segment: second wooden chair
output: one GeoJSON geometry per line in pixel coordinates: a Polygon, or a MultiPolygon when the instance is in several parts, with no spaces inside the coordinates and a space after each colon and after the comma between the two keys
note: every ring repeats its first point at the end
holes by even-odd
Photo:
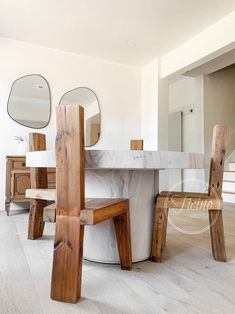
{"type": "Polygon", "coordinates": [[[223,224],[222,213],[223,206],[222,191],[223,174],[224,170],[225,151],[227,134],[227,127],[223,125],[216,125],[213,130],[213,135],[211,157],[209,189],[208,193],[174,192],[161,192],[157,198],[153,235],[152,250],[152,259],[156,262],[161,262],[166,239],[167,224],[168,216],[168,209],[172,208],[187,209],[201,209],[203,205],[209,212],[209,224],[211,235],[212,250],[215,261],[226,261],[226,255],[223,224]]]}

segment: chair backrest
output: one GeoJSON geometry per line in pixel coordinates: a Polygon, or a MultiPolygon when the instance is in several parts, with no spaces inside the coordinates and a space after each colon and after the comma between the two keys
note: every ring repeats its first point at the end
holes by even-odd
{"type": "Polygon", "coordinates": [[[84,111],[83,107],[76,105],[69,105],[67,106],[58,106],[56,109],[57,131],[56,144],[56,159],[57,165],[56,174],[57,208],[56,215],[73,216],[79,216],[81,209],[85,208],[85,202],[84,171],[84,111]]]}
{"type": "Polygon", "coordinates": [[[227,135],[227,126],[225,125],[216,125],[213,129],[213,137],[212,141],[211,160],[210,169],[209,190],[209,195],[215,197],[221,197],[222,193],[222,188],[223,178],[224,168],[225,154],[227,135]]]}
{"type": "MultiPolygon", "coordinates": [[[[47,170],[46,168],[31,168],[30,170],[30,174],[31,188],[34,189],[45,189],[48,187],[47,170]]],[[[42,151],[46,150],[46,136],[45,134],[37,133],[29,133],[29,145],[30,151],[42,151]]]]}
{"type": "Polygon", "coordinates": [[[130,140],[130,150],[143,150],[144,141],[140,139],[136,140],[130,140]]]}
{"type": "Polygon", "coordinates": [[[41,151],[46,150],[46,136],[45,134],[37,133],[29,133],[29,145],[30,151],[41,151]]]}

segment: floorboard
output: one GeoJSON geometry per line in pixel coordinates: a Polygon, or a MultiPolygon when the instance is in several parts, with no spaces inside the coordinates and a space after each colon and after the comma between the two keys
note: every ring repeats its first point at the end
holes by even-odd
{"type": "MultiPolygon", "coordinates": [[[[19,313],[26,314],[76,313],[81,314],[122,314],[191,313],[235,313],[235,206],[225,203],[224,216],[224,221],[228,262],[224,263],[214,261],[212,257],[209,231],[193,235],[181,233],[170,225],[168,229],[166,250],[161,265],[150,261],[135,264],[131,272],[121,271],[118,265],[105,265],[83,261],[83,274],[82,297],[81,301],[75,305],[52,301],[50,297],[50,284],[54,228],[54,224],[46,223],[44,235],[40,240],[31,241],[27,240],[27,226],[28,212],[18,212],[7,217],[5,212],[0,212],[0,314],[7,314],[19,313]]],[[[199,218],[193,219],[183,215],[173,214],[172,218],[177,226],[187,231],[196,230],[205,225],[205,220],[199,218]]]]}

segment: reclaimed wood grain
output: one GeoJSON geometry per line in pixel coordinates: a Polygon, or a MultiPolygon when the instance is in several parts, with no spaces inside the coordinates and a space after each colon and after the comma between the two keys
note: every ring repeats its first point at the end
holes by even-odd
{"type": "MultiPolygon", "coordinates": [[[[43,215],[43,208],[47,205],[47,201],[45,200],[32,199],[30,202],[29,225],[28,223],[28,239],[33,240],[38,238],[42,236],[44,228],[43,215]]],[[[30,168],[30,181],[32,189],[42,189],[48,187],[47,174],[47,168],[30,168]]],[[[41,151],[46,150],[46,138],[45,134],[37,133],[29,133],[29,143],[31,151],[41,151]]]]}
{"type": "Polygon", "coordinates": [[[84,166],[84,109],[80,106],[61,106],[56,109],[57,119],[56,156],[57,162],[56,181],[57,185],[56,192],[56,230],[54,246],[53,263],[51,285],[51,299],[71,303],[76,303],[79,299],[81,295],[82,267],[84,224],[90,224],[94,225],[108,219],[113,218],[115,225],[122,269],[126,269],[130,270],[132,265],[129,211],[129,204],[128,200],[118,199],[88,199],[85,205],[84,166]]]}
{"type": "Polygon", "coordinates": [[[144,141],[140,139],[136,140],[130,140],[130,150],[143,150],[144,145],[144,141]]]}
{"type": "Polygon", "coordinates": [[[56,182],[57,186],[56,193],[57,198],[56,207],[56,229],[54,246],[53,263],[51,285],[51,299],[72,303],[76,303],[81,295],[82,265],[83,238],[84,228],[80,223],[80,211],[85,207],[84,184],[84,109],[79,106],[61,106],[56,108],[57,126],[56,149],[57,168],[56,175],[56,182]]]}
{"type": "Polygon", "coordinates": [[[224,125],[216,125],[213,129],[213,134],[211,156],[211,161],[209,185],[208,193],[163,192],[158,195],[156,205],[152,245],[152,260],[156,262],[162,262],[162,256],[165,244],[167,223],[167,216],[166,212],[169,208],[188,209],[192,210],[205,208],[204,209],[208,210],[209,216],[209,223],[211,234],[212,251],[214,259],[218,261],[226,261],[226,254],[222,213],[223,206],[222,191],[223,174],[224,170],[225,153],[227,134],[227,127],[224,125]]]}

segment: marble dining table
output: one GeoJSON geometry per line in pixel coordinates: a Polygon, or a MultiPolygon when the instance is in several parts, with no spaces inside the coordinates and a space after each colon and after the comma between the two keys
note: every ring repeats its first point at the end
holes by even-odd
{"type": "MultiPolygon", "coordinates": [[[[163,151],[141,151],[119,150],[89,150],[85,150],[85,195],[89,198],[125,198],[129,199],[130,207],[131,230],[132,244],[132,252],[133,262],[143,261],[149,258],[151,253],[151,245],[155,202],[156,196],[159,191],[159,171],[166,169],[201,169],[205,168],[204,154],[194,153],[163,151]]],[[[84,258],[95,262],[112,263],[119,263],[119,258],[114,229],[112,221],[108,220],[100,224],[91,227],[87,225],[85,229],[84,246],[84,258]]],[[[26,163],[27,167],[56,167],[55,151],[35,151],[26,154],[26,163]]]]}

